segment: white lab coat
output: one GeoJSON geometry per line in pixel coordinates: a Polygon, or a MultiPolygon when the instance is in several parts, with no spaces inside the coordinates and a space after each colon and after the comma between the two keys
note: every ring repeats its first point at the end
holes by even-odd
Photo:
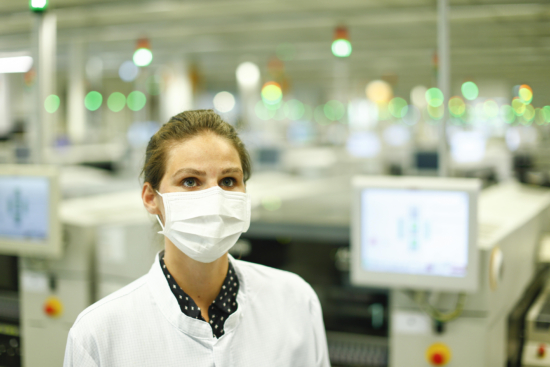
{"type": "Polygon", "coordinates": [[[320,367],[330,366],[320,303],[313,289],[300,277],[291,273],[251,263],[230,258],[241,284],[237,295],[238,309],[225,322],[225,334],[219,339],[213,337],[210,325],[204,321],[191,318],[183,314],[161,270],[157,254],[149,273],[85,309],[79,316],[70,330],[65,353],[64,367],[125,367],[151,366],[174,367],[179,366],[207,367],[261,367],[265,366],[284,367],[320,367]]]}

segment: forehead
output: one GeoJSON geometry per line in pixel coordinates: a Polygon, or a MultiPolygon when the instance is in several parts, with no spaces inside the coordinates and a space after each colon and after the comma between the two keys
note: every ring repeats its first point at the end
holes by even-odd
{"type": "Polygon", "coordinates": [[[184,167],[186,168],[207,169],[235,167],[241,167],[241,163],[239,155],[236,149],[229,140],[212,133],[203,133],[192,138],[177,142],[172,143],[167,151],[166,168],[166,173],[177,170],[184,167]]]}

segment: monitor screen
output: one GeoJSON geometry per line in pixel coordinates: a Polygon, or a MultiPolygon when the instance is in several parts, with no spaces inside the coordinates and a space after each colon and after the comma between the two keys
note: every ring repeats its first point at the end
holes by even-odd
{"type": "Polygon", "coordinates": [[[260,164],[271,165],[277,164],[279,162],[280,156],[280,152],[278,149],[270,148],[260,148],[258,154],[258,160],[260,164]]]}
{"type": "Polygon", "coordinates": [[[37,241],[41,242],[47,239],[49,234],[50,198],[50,184],[49,179],[45,177],[23,176],[0,176],[0,237],[8,238],[14,240],[37,241]]]}
{"type": "Polygon", "coordinates": [[[448,277],[464,277],[467,272],[469,239],[469,198],[467,193],[454,191],[420,190],[369,188],[361,192],[361,265],[367,271],[409,274],[436,275],[448,277]]]}
{"type": "Polygon", "coordinates": [[[422,170],[436,170],[439,166],[439,156],[437,152],[416,152],[414,155],[415,165],[417,169],[422,170]]]}
{"type": "Polygon", "coordinates": [[[478,286],[477,216],[477,199],[482,183],[476,179],[428,177],[386,176],[357,176],[352,179],[353,193],[351,224],[351,283],[358,286],[421,290],[475,292],[478,286]]]}
{"type": "Polygon", "coordinates": [[[0,165],[0,254],[7,255],[58,258],[62,255],[61,228],[59,209],[61,195],[59,184],[59,170],[56,166],[22,164],[24,165],[0,165]]]}

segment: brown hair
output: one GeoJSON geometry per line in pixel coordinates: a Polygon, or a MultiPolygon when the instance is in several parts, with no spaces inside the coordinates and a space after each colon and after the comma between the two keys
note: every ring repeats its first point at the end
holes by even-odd
{"type": "Polygon", "coordinates": [[[166,157],[168,148],[174,143],[183,141],[201,134],[205,132],[211,132],[219,136],[227,139],[235,148],[239,155],[243,171],[244,181],[245,183],[251,175],[251,166],[250,157],[244,145],[238,136],[235,128],[226,122],[217,114],[212,110],[194,110],[192,111],[186,111],[174,116],[155,133],[151,138],[147,146],[144,165],[141,174],[144,178],[144,182],[149,182],[154,189],[158,190],[161,180],[164,175],[166,167],[166,157]]]}

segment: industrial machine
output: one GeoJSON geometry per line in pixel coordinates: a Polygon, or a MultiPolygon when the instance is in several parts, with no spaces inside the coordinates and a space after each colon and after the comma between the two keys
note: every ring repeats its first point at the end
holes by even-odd
{"type": "Polygon", "coordinates": [[[550,343],[550,286],[547,285],[535,301],[529,311],[526,317],[525,330],[525,342],[523,346],[522,357],[522,367],[550,366],[550,357],[549,353],[550,343]]]}
{"type": "Polygon", "coordinates": [[[362,178],[355,181],[355,208],[352,220],[352,282],[358,286],[390,286],[389,366],[409,367],[433,365],[464,366],[505,366],[507,358],[507,324],[508,316],[535,275],[536,253],[541,235],[548,230],[550,207],[550,191],[542,189],[525,187],[517,184],[494,186],[483,191],[476,206],[474,185],[461,184],[453,180],[433,178],[431,182],[418,179],[391,180],[362,178]],[[399,232],[400,214],[403,218],[408,231],[401,239],[394,234],[399,232]],[[383,200],[391,209],[384,208],[379,200],[388,195],[391,190],[394,199],[383,200]],[[402,262],[403,256],[415,257],[415,262],[402,262]],[[475,238],[475,220],[480,231],[475,238]],[[435,238],[446,243],[431,243],[435,238]],[[382,244],[392,252],[385,252],[382,244]],[[415,227],[415,223],[425,228],[415,227]]]}
{"type": "MultiPolygon", "coordinates": [[[[58,179],[58,170],[51,166],[25,165],[2,165],[0,172],[0,255],[37,256],[41,258],[58,258],[62,255],[61,240],[61,226],[58,213],[60,198],[60,189],[58,179]]],[[[18,281],[17,258],[13,256],[2,256],[0,263],[2,274],[0,278],[0,365],[9,367],[21,365],[21,357],[26,348],[22,346],[24,339],[20,337],[25,334],[26,324],[21,319],[19,292],[18,281]]],[[[28,286],[30,278],[26,276],[22,285],[28,286]]],[[[22,304],[26,306],[28,302],[24,299],[22,304]]]]}
{"type": "Polygon", "coordinates": [[[20,258],[20,291],[23,356],[23,366],[62,366],[68,332],[80,312],[96,301],[147,273],[155,253],[159,249],[152,237],[154,225],[143,208],[138,190],[128,191],[67,200],[62,203],[60,213],[64,231],[64,253],[60,260],[48,260],[26,257],[20,258]]]}
{"type": "Polygon", "coordinates": [[[0,300],[0,366],[62,366],[68,332],[80,312],[94,302],[136,279],[148,271],[158,246],[152,238],[154,225],[143,208],[138,189],[119,191],[125,183],[99,179],[82,170],[76,175],[61,175],[62,170],[49,166],[23,165],[13,166],[3,165],[0,174],[0,300]],[[97,191],[109,191],[118,188],[118,192],[98,195],[97,191]],[[72,199],[60,200],[68,194],[72,199]],[[62,193],[63,185],[69,187],[62,193]]]}

